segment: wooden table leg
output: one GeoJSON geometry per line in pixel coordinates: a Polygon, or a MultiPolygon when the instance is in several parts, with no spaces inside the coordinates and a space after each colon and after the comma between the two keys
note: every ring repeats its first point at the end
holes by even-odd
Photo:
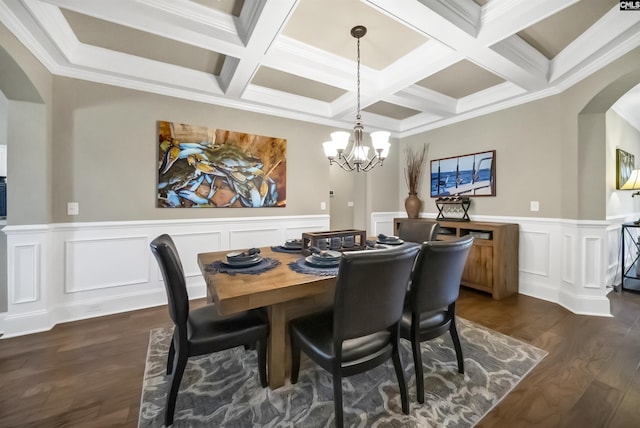
{"type": "Polygon", "coordinates": [[[278,388],[284,385],[287,378],[290,374],[291,356],[290,340],[288,332],[288,322],[292,319],[312,313],[327,309],[333,302],[333,289],[331,292],[317,295],[311,297],[293,300],[271,305],[269,310],[270,324],[270,332],[268,352],[268,378],[269,386],[273,389],[278,388]]]}
{"type": "Polygon", "coordinates": [[[269,314],[270,322],[270,331],[268,349],[268,378],[269,386],[273,389],[283,386],[285,382],[286,360],[286,330],[285,303],[275,304],[270,306],[269,314]]]}

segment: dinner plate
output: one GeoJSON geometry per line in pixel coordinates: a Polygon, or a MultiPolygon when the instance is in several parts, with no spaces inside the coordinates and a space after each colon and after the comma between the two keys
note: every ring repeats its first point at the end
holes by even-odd
{"type": "Polygon", "coordinates": [[[311,258],[312,256],[314,261],[324,262],[329,261],[335,261],[340,259],[342,255],[342,253],[338,251],[328,250],[324,250],[323,255],[321,255],[317,253],[311,254],[311,258]]]}
{"type": "Polygon", "coordinates": [[[252,261],[257,257],[259,257],[259,254],[246,254],[245,252],[241,251],[235,251],[226,254],[227,261],[234,262],[248,262],[252,261]]]}
{"type": "Polygon", "coordinates": [[[227,259],[228,260],[221,262],[225,265],[229,267],[238,268],[250,267],[256,265],[262,261],[264,259],[260,256],[253,256],[252,260],[247,260],[239,261],[232,259],[231,260],[227,259]]]}
{"type": "Polygon", "coordinates": [[[400,245],[404,243],[404,241],[400,239],[390,240],[380,240],[380,239],[376,242],[380,244],[395,245],[400,245]]]}
{"type": "Polygon", "coordinates": [[[301,249],[303,244],[302,241],[298,240],[287,240],[284,245],[283,247],[289,249],[301,249]]]}
{"type": "Polygon", "coordinates": [[[277,247],[281,250],[289,252],[301,252],[302,248],[300,247],[289,247],[282,245],[281,245],[277,247]]]}
{"type": "Polygon", "coordinates": [[[328,267],[335,267],[339,265],[340,261],[340,259],[327,260],[323,261],[319,261],[311,256],[307,256],[305,259],[306,263],[307,263],[312,266],[317,267],[327,268],[328,267]]]}

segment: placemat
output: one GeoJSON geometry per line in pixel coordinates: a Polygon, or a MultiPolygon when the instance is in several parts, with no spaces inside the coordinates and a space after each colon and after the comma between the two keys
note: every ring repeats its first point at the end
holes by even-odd
{"type": "Polygon", "coordinates": [[[280,260],[264,257],[259,263],[253,266],[245,267],[230,267],[226,265],[221,261],[215,261],[205,266],[205,270],[208,272],[213,272],[226,273],[230,275],[241,274],[251,274],[255,275],[263,273],[281,264],[280,260]]]}
{"type": "Polygon", "coordinates": [[[317,267],[311,266],[305,262],[305,257],[302,257],[293,262],[289,262],[289,267],[294,271],[300,273],[321,276],[336,276],[338,272],[339,264],[334,267],[317,267]]]}

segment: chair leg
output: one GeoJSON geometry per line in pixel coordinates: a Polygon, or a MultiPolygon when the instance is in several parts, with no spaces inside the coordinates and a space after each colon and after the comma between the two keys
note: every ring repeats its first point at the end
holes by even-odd
{"type": "Polygon", "coordinates": [[[461,345],[457,331],[456,325],[455,318],[451,320],[450,328],[449,329],[452,339],[456,353],[457,360],[458,366],[458,372],[464,375],[464,362],[462,350],[461,345]]]}
{"type": "Polygon", "coordinates": [[[170,346],[167,358],[167,362],[166,373],[168,375],[172,374],[174,361],[175,354],[175,350],[174,337],[172,337],[170,346]]]}
{"type": "Polygon", "coordinates": [[[301,352],[296,340],[291,335],[291,371],[290,380],[292,384],[297,383],[299,373],[300,363],[300,354],[301,352]]]}
{"type": "Polygon", "coordinates": [[[409,414],[409,404],[406,381],[404,376],[404,372],[399,354],[397,339],[392,354],[392,358],[398,382],[400,390],[402,409],[404,414],[409,414]]]}
{"type": "Polygon", "coordinates": [[[419,337],[412,337],[411,342],[412,351],[414,363],[414,367],[416,379],[417,401],[422,404],[425,400],[424,393],[424,387],[423,368],[421,356],[421,349],[420,344],[419,337]]]}
{"type": "Polygon", "coordinates": [[[334,401],[335,411],[335,422],[336,428],[343,428],[343,409],[342,394],[341,373],[334,373],[333,376],[334,401]]]}
{"type": "Polygon", "coordinates": [[[170,387],[165,406],[165,426],[167,427],[173,424],[176,400],[180,385],[187,362],[188,358],[184,353],[178,352],[177,359],[173,368],[173,373],[170,387]]]}
{"type": "Polygon", "coordinates": [[[260,381],[263,388],[268,386],[266,369],[267,349],[267,342],[266,338],[265,338],[257,342],[258,363],[259,375],[260,381]]]}

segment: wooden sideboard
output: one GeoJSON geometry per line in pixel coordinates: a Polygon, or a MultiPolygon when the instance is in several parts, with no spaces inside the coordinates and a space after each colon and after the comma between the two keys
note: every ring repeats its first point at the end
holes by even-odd
{"type": "MultiPolygon", "coordinates": [[[[519,247],[519,225],[514,223],[504,223],[464,221],[438,221],[440,228],[437,240],[444,240],[471,235],[475,238],[466,263],[461,282],[462,285],[486,292],[491,294],[494,299],[500,299],[518,293],[519,265],[518,251],[519,247]]],[[[402,222],[433,221],[433,219],[418,219],[394,218],[394,232],[397,236],[399,226],[402,222]]]]}

